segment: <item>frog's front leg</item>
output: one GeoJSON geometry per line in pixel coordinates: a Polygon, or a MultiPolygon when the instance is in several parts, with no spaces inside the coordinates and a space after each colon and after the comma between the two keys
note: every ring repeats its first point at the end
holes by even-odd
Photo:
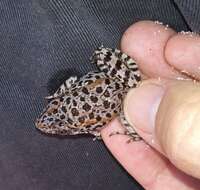
{"type": "Polygon", "coordinates": [[[69,78],[58,88],[58,89],[53,95],[45,97],[47,99],[51,99],[61,97],[76,81],[77,83],[77,76],[73,76],[69,78]]]}

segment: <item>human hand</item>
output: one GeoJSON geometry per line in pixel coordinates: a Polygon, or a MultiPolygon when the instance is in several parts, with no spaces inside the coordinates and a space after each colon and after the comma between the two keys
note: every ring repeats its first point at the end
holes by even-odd
{"type": "Polygon", "coordinates": [[[106,128],[101,131],[102,137],[108,148],[128,172],[147,190],[175,190],[179,189],[184,190],[193,190],[200,189],[200,164],[199,160],[200,156],[200,88],[199,83],[189,79],[193,78],[200,79],[200,37],[192,34],[178,34],[171,29],[150,21],[142,21],[130,26],[123,36],[121,42],[121,50],[134,58],[139,65],[139,67],[143,74],[143,78],[147,79],[136,89],[131,89],[125,99],[124,105],[125,115],[127,119],[136,129],[138,133],[145,141],[132,142],[127,144],[128,136],[116,135],[109,137],[109,134],[114,131],[123,131],[123,128],[117,119],[111,122],[106,128]],[[184,80],[176,80],[178,79],[186,79],[184,80]]]}

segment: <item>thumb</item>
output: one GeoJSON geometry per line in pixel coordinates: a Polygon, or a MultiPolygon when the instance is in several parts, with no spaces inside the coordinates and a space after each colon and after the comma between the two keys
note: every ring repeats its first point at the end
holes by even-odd
{"type": "Polygon", "coordinates": [[[178,81],[156,80],[148,80],[143,82],[139,88],[133,89],[128,93],[124,103],[124,110],[127,121],[133,126],[135,126],[136,130],[148,144],[164,154],[175,166],[186,173],[195,177],[200,178],[200,161],[199,163],[200,154],[200,85],[191,81],[178,81]]]}

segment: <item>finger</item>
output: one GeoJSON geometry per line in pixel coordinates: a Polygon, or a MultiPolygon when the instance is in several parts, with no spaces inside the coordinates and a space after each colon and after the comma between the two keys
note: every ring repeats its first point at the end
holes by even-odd
{"type": "Polygon", "coordinates": [[[176,32],[170,28],[154,22],[150,21],[141,21],[134,24],[127,29],[123,36],[121,40],[121,49],[126,53],[135,59],[141,71],[146,75],[150,77],[166,77],[171,78],[184,77],[171,66],[169,65],[164,56],[164,52],[165,46],[167,42],[172,36],[176,34],[176,32]]]}
{"type": "Polygon", "coordinates": [[[197,35],[190,33],[181,33],[179,34],[174,36],[170,38],[166,46],[165,51],[165,55],[166,59],[171,65],[175,67],[181,71],[193,76],[193,78],[200,78],[200,39],[199,35],[197,35]]]}
{"type": "Polygon", "coordinates": [[[200,185],[198,181],[184,174],[179,171],[168,162],[165,158],[142,141],[137,142],[127,143],[130,137],[122,135],[115,135],[111,137],[108,135],[114,131],[123,132],[124,129],[116,119],[105,128],[101,131],[102,137],[106,145],[112,153],[122,165],[144,188],[148,190],[152,190],[163,189],[165,186],[165,190],[178,189],[190,190],[191,189],[198,189],[199,185],[200,185]]]}
{"type": "Polygon", "coordinates": [[[124,108],[125,116],[129,123],[136,127],[137,131],[145,140],[149,144],[168,157],[173,164],[180,169],[188,174],[198,178],[200,178],[200,165],[199,161],[200,153],[199,149],[200,145],[200,125],[199,127],[200,119],[200,89],[199,84],[187,81],[172,81],[150,80],[145,82],[138,88],[130,91],[125,99],[124,108]]]}

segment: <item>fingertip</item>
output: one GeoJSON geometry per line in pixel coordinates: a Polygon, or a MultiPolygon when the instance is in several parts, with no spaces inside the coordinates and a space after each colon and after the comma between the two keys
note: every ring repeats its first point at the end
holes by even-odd
{"type": "Polygon", "coordinates": [[[191,75],[195,78],[200,78],[200,53],[199,55],[200,49],[200,38],[199,36],[189,32],[185,33],[182,32],[170,38],[166,46],[165,51],[165,56],[167,61],[173,66],[182,72],[191,75]]]}
{"type": "Polygon", "coordinates": [[[142,141],[127,143],[128,136],[121,135],[117,135],[110,137],[109,134],[114,131],[124,132],[124,129],[120,123],[117,119],[115,119],[104,128],[101,132],[104,142],[108,148],[116,158],[127,171],[130,175],[134,177],[145,189],[162,189],[163,186],[169,187],[169,189],[173,189],[174,187],[178,187],[182,189],[190,189],[194,187],[199,187],[199,182],[179,171],[174,166],[170,164],[168,160],[166,159],[160,154],[142,141]],[[173,183],[169,183],[170,180],[173,183]]]}
{"type": "Polygon", "coordinates": [[[141,71],[146,75],[150,77],[159,77],[161,76],[174,78],[180,75],[177,71],[172,68],[166,61],[164,57],[164,49],[167,42],[172,36],[176,34],[174,30],[161,24],[156,24],[159,22],[147,21],[139,21],[128,28],[124,34],[121,40],[121,47],[122,51],[126,53],[135,59],[141,71]]]}

